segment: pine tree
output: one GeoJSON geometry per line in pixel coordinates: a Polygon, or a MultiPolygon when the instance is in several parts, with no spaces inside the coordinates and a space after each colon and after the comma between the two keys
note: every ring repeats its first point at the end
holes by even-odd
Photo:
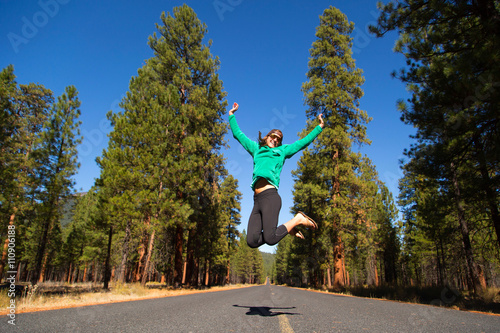
{"type": "Polygon", "coordinates": [[[231,274],[233,282],[238,283],[248,283],[247,269],[249,262],[248,253],[249,255],[250,249],[246,242],[247,235],[244,229],[240,235],[239,244],[236,251],[230,259],[232,263],[231,270],[231,274]]]}
{"type": "Polygon", "coordinates": [[[253,268],[254,274],[253,283],[256,284],[261,284],[265,282],[264,267],[263,257],[261,252],[257,249],[252,249],[252,254],[253,268]]]}
{"type": "Polygon", "coordinates": [[[238,190],[238,182],[233,176],[229,175],[222,184],[218,196],[217,217],[218,225],[218,230],[215,235],[217,242],[216,252],[219,264],[221,265],[226,264],[223,270],[225,274],[224,279],[224,283],[229,283],[230,277],[230,273],[232,262],[229,260],[236,251],[239,245],[238,239],[240,234],[236,227],[241,223],[240,206],[241,194],[238,190]]]}
{"type": "MultiPolygon", "coordinates": [[[[143,284],[150,263],[157,231],[175,233],[171,240],[174,244],[174,283],[178,285],[183,282],[184,255],[186,259],[186,284],[197,284],[201,256],[210,261],[219,238],[217,199],[227,172],[224,168],[222,155],[219,151],[224,144],[223,137],[227,130],[222,118],[226,104],[221,82],[218,77],[219,60],[210,54],[209,47],[202,43],[207,30],[205,25],[201,23],[192,9],[185,5],[174,9],[174,16],[161,14],[162,25],[157,25],[160,36],[154,34],[148,40],[154,54],[131,80],[130,90],[120,105],[125,112],[108,115],[114,127],[108,149],[99,161],[103,169],[102,177],[104,186],[111,196],[110,202],[116,215],[115,220],[126,220],[124,241],[128,244],[134,228],[142,237],[141,258],[138,263],[143,284]]],[[[123,273],[129,248],[127,244],[123,247],[122,264],[123,273]]]]}
{"type": "MultiPolygon", "coordinates": [[[[13,66],[9,66],[0,73],[0,115],[1,119],[0,148],[0,213],[2,217],[1,234],[6,234],[7,226],[17,225],[17,233],[21,232],[17,221],[22,221],[23,217],[27,218],[34,210],[36,205],[32,199],[36,189],[40,186],[40,180],[35,173],[35,169],[42,163],[36,150],[40,148],[37,143],[40,139],[43,125],[47,119],[53,99],[52,92],[39,84],[17,85],[15,78],[13,66]]],[[[3,249],[2,259],[0,265],[0,276],[1,278],[7,256],[8,238],[6,238],[3,249]]],[[[24,234],[20,233],[16,239],[20,245],[24,234]]]]}
{"type": "Polygon", "coordinates": [[[288,283],[289,277],[290,277],[289,273],[289,269],[288,260],[290,254],[291,238],[287,237],[278,243],[276,252],[275,263],[275,267],[276,275],[275,280],[277,284],[283,284],[288,283]]]}
{"type": "MultiPolygon", "coordinates": [[[[320,24],[316,31],[316,39],[310,51],[311,57],[309,63],[308,80],[302,87],[308,108],[306,114],[311,120],[323,112],[325,119],[325,128],[312,147],[306,150],[300,160],[298,170],[294,173],[296,180],[294,187],[294,211],[303,210],[319,223],[319,230],[312,235],[306,234],[309,243],[303,245],[309,267],[310,281],[317,286],[322,279],[323,269],[333,273],[334,287],[339,288],[344,285],[344,253],[340,230],[352,221],[352,214],[357,210],[354,198],[357,194],[356,181],[360,155],[351,150],[352,145],[368,143],[365,125],[369,120],[367,113],[359,109],[359,100],[363,94],[361,87],[364,81],[361,70],[356,68],[352,53],[352,33],[354,26],[337,8],[329,7],[320,18],[320,24]]],[[[302,135],[311,130],[314,122],[310,122],[302,135]]]]}
{"type": "MultiPolygon", "coordinates": [[[[115,230],[125,230],[122,249],[122,261],[119,273],[119,280],[125,283],[125,273],[131,239],[143,238],[135,233],[144,234],[146,242],[153,238],[154,226],[160,219],[164,220],[164,215],[186,219],[192,213],[190,207],[173,201],[172,189],[175,189],[175,180],[183,178],[183,173],[178,165],[179,155],[177,147],[169,139],[168,130],[178,126],[181,117],[175,117],[180,105],[176,92],[172,88],[168,89],[154,82],[151,69],[147,67],[139,70],[139,75],[131,80],[131,90],[120,106],[126,111],[115,114],[109,113],[108,116],[114,128],[110,135],[108,148],[98,160],[101,166],[102,191],[107,194],[107,210],[115,230]],[[173,176],[174,171],[178,173],[178,177],[173,176]],[[155,219],[151,226],[151,218],[155,219]]],[[[142,280],[142,273],[138,272],[138,279],[142,280]]]]}
{"type": "MultiPolygon", "coordinates": [[[[452,283],[459,289],[463,286],[456,278],[462,276],[462,272],[468,272],[468,266],[463,247],[463,235],[460,230],[457,216],[453,189],[446,185],[443,181],[418,172],[413,159],[404,165],[404,178],[400,180],[400,195],[399,202],[403,209],[405,219],[403,239],[406,256],[406,267],[416,267],[425,268],[427,276],[416,277],[415,269],[410,269],[407,275],[415,279],[420,283],[437,283],[441,285],[452,283]],[[410,252],[412,260],[409,262],[410,252]]],[[[481,207],[467,206],[465,212],[468,217],[468,224],[475,233],[475,237],[471,239],[471,247],[482,252],[487,251],[488,255],[476,255],[478,265],[488,266],[488,263],[498,262],[498,256],[494,255],[496,251],[491,249],[491,227],[486,224],[487,216],[481,207]]],[[[478,278],[479,284],[485,286],[483,270],[478,267],[478,278]]],[[[462,279],[468,282],[468,288],[474,289],[473,283],[470,279],[470,273],[462,279]]],[[[461,188],[466,184],[460,183],[461,188]]]]}
{"type": "Polygon", "coordinates": [[[232,255],[231,260],[232,263],[231,268],[231,276],[232,282],[239,283],[259,284],[265,282],[264,269],[264,264],[261,252],[257,249],[253,249],[248,246],[246,240],[247,235],[245,231],[243,231],[239,240],[239,245],[236,252],[232,255]]]}
{"type": "Polygon", "coordinates": [[[377,207],[375,211],[374,221],[377,227],[377,233],[376,237],[378,244],[378,254],[382,260],[382,265],[384,272],[384,280],[386,284],[391,285],[395,284],[397,281],[397,265],[399,261],[400,251],[400,246],[397,225],[394,224],[397,219],[398,211],[394,203],[392,195],[386,186],[382,183],[378,185],[379,191],[377,194],[377,207]]]}
{"type": "MultiPolygon", "coordinates": [[[[209,205],[215,189],[219,186],[225,174],[222,157],[218,151],[224,145],[223,137],[227,130],[226,125],[222,119],[227,101],[223,101],[225,94],[222,90],[222,84],[217,73],[220,63],[217,57],[213,57],[210,52],[211,40],[206,46],[203,41],[207,32],[206,25],[199,20],[193,10],[186,5],[173,9],[174,16],[162,14],[161,18],[163,25],[156,25],[160,35],[153,34],[148,41],[156,56],[151,58],[149,64],[163,83],[171,84],[176,88],[179,95],[182,111],[187,119],[181,124],[182,133],[175,139],[180,149],[180,154],[190,156],[185,161],[196,173],[189,176],[194,183],[186,188],[178,187],[177,197],[190,202],[191,206],[199,207],[199,211],[204,211],[204,205],[209,205]]],[[[203,241],[204,236],[202,232],[197,232],[196,224],[207,224],[211,219],[207,216],[199,216],[196,222],[189,223],[178,221],[176,227],[176,281],[180,282],[182,266],[183,238],[181,234],[188,230],[188,244],[193,245],[203,241]]],[[[188,263],[191,273],[195,264],[191,259],[188,263]]],[[[188,254],[194,250],[189,247],[188,254]]]]}
{"type": "Polygon", "coordinates": [[[417,128],[416,143],[407,153],[418,172],[441,181],[440,186],[446,186],[452,195],[459,224],[470,277],[476,291],[481,288],[470,237],[470,224],[465,213],[469,197],[464,192],[470,187],[482,192],[487,205],[492,227],[496,233],[497,242],[500,247],[500,214],[498,206],[498,177],[499,153],[498,116],[499,96],[495,91],[500,75],[499,56],[500,40],[498,36],[500,25],[500,5],[494,0],[452,2],[441,0],[426,1],[418,0],[406,0],[381,5],[381,13],[377,26],[370,29],[380,37],[389,31],[395,30],[401,33],[395,49],[405,55],[408,67],[396,75],[408,86],[413,96],[407,103],[399,102],[403,121],[417,128]],[[471,160],[476,171],[469,174],[471,160]]]}
{"type": "Polygon", "coordinates": [[[80,102],[78,98],[78,93],[75,87],[69,86],[52,107],[50,116],[44,127],[38,153],[41,157],[42,163],[36,171],[41,180],[41,190],[38,195],[38,200],[40,201],[39,220],[40,225],[36,226],[39,231],[38,245],[36,254],[35,269],[32,282],[44,282],[44,275],[50,259],[49,249],[58,244],[56,237],[60,232],[59,221],[62,209],[60,202],[72,194],[74,182],[72,178],[75,174],[79,166],[77,159],[77,146],[80,142],[79,129],[80,122],[77,120],[80,114],[80,102]]]}

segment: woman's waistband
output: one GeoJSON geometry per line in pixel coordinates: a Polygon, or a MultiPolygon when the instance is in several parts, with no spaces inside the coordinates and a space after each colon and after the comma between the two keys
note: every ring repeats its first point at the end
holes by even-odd
{"type": "Polygon", "coordinates": [[[254,193],[254,200],[258,199],[271,195],[276,195],[278,194],[278,190],[275,188],[269,188],[257,194],[254,193]]]}

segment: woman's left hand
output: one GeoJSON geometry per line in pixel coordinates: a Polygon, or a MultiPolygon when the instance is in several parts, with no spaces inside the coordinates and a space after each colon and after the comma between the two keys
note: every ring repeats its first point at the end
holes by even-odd
{"type": "Polygon", "coordinates": [[[235,111],[236,112],[237,111],[239,107],[238,103],[235,102],[233,105],[233,108],[229,111],[229,115],[233,115],[235,111]]]}
{"type": "Polygon", "coordinates": [[[320,124],[319,124],[321,128],[324,128],[324,122],[322,116],[323,118],[323,114],[321,114],[323,113],[319,114],[318,118],[320,122],[320,124]]]}

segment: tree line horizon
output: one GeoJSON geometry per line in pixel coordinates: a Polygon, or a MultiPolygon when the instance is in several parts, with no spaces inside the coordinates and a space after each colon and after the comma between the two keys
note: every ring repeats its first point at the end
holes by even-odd
{"type": "Polygon", "coordinates": [[[2,255],[0,263],[0,281],[8,271],[17,270],[16,281],[36,283],[50,281],[102,283],[108,289],[110,282],[157,282],[170,286],[204,286],[234,283],[263,283],[268,275],[275,283],[341,290],[351,286],[447,286],[476,293],[500,285],[499,143],[500,5],[494,1],[405,0],[379,4],[380,16],[370,30],[378,38],[393,30],[399,34],[394,50],[406,56],[407,66],[392,74],[407,85],[411,98],[397,101],[402,121],[417,128],[412,145],[405,150],[397,202],[379,177],[371,160],[351,148],[371,143],[365,133],[371,117],[359,108],[365,79],[352,56],[353,21],[332,5],[320,15],[308,64],[307,81],[302,84],[308,122],[299,136],[304,137],[313,127],[312,121],[322,112],[325,118],[324,132],[303,152],[293,173],[293,213],[304,211],[318,223],[318,230],[303,230],[305,241],[286,236],[278,245],[273,266],[265,265],[261,252],[246,245],[246,234],[237,230],[241,222],[239,182],[227,170],[221,150],[225,148],[227,95],[218,74],[221,64],[205,41],[208,28],[188,5],[173,8],[172,13],[163,14],[148,42],[154,53],[131,79],[119,112],[108,111],[107,117],[112,126],[107,147],[96,160],[102,172],[88,192],[75,196],[73,176],[78,172],[78,147],[82,139],[79,130],[80,102],[76,87],[68,86],[59,98],[41,84],[17,84],[13,64],[0,72],[0,155],[0,200],[2,255]],[[9,230],[15,229],[15,267],[8,268],[9,230]],[[71,212],[65,212],[72,199],[71,212]],[[63,216],[72,217],[62,224],[63,216]]]}

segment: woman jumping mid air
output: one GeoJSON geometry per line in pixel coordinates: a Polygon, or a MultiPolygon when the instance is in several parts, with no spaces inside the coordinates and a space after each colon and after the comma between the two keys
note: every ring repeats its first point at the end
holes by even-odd
{"type": "Polygon", "coordinates": [[[260,131],[258,142],[250,140],[241,130],[238,125],[234,114],[239,108],[239,104],[235,103],[229,113],[229,122],[234,137],[253,158],[254,163],[253,176],[251,187],[254,192],[254,206],[249,219],[247,231],[247,242],[250,247],[256,248],[264,244],[275,245],[289,233],[303,239],[304,235],[294,227],[301,225],[315,229],[317,225],[313,220],[300,211],[289,221],[278,227],[278,219],[281,206],[281,198],[277,191],[280,180],[280,176],[285,160],[292,157],[296,153],[305,148],[321,133],[324,125],[321,113],[318,117],[320,124],[313,129],[306,137],[291,144],[282,145],[283,133],[279,130],[273,129],[262,139],[260,131]]]}

